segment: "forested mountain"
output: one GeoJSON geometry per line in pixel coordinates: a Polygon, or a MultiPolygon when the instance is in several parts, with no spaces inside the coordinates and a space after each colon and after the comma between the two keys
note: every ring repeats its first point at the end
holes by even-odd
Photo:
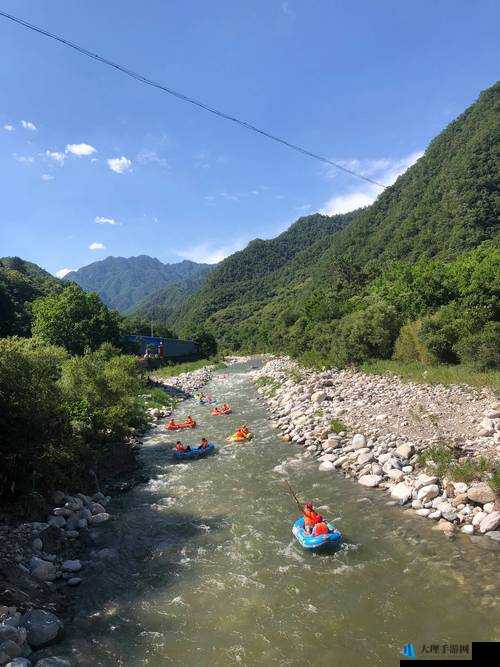
{"type": "Polygon", "coordinates": [[[61,282],[35,264],[24,260],[18,257],[5,257],[0,259],[0,337],[16,335],[24,336],[29,335],[31,324],[31,303],[36,299],[62,290],[61,282]]]}
{"type": "Polygon", "coordinates": [[[400,328],[412,323],[420,331],[422,317],[422,337],[433,338],[434,352],[439,361],[460,359],[465,341],[481,335],[485,326],[491,343],[495,335],[492,325],[498,313],[498,251],[492,239],[497,237],[498,166],[494,157],[499,134],[497,112],[500,84],[496,84],[430,143],[424,156],[367,208],[334,218],[316,215],[302,219],[274,241],[253,241],[246,249],[224,260],[194,296],[171,319],[171,325],[178,330],[205,325],[230,349],[283,349],[299,355],[310,351],[339,363],[374,356],[391,356],[400,328]],[[466,281],[460,271],[468,273],[466,281]],[[451,330],[443,333],[445,324],[451,330]]]}
{"type": "Polygon", "coordinates": [[[197,263],[186,260],[173,264],[164,264],[160,260],[144,255],[134,257],[111,257],[95,262],[70,273],[63,280],[75,282],[87,291],[96,291],[107,305],[122,312],[131,312],[140,301],[151,295],[159,289],[175,283],[182,283],[189,287],[190,281],[195,281],[201,276],[212,269],[211,265],[197,263]]]}

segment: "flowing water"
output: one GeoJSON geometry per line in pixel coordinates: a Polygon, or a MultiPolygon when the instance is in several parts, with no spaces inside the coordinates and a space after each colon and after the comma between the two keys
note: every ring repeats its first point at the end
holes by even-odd
{"type": "Polygon", "coordinates": [[[191,401],[181,404],[175,415],[179,420],[192,413],[201,427],[182,436],[186,442],[197,441],[203,433],[220,448],[214,457],[175,465],[170,453],[174,438],[160,425],[145,439],[142,456],[152,481],[112,501],[113,520],[99,528],[99,548],[114,548],[116,557],[84,570],[85,581],[75,593],[77,616],[59,653],[71,654],[78,665],[126,666],[337,665],[344,667],[399,664],[399,652],[410,641],[420,654],[423,644],[465,644],[474,640],[496,640],[499,616],[495,608],[498,554],[494,541],[484,537],[479,545],[462,536],[451,542],[430,529],[434,524],[385,505],[387,497],[379,491],[367,490],[335,473],[318,473],[318,463],[303,458],[300,448],[283,442],[270,427],[265,407],[248,377],[249,364],[232,367],[227,380],[214,379],[206,391],[233,404],[234,416],[210,417],[210,408],[191,401]],[[311,499],[346,535],[342,549],[326,555],[305,553],[290,533],[297,512],[283,485],[284,472],[303,498],[311,499]],[[257,435],[251,443],[225,444],[224,439],[242,421],[246,421],[257,435]]]}

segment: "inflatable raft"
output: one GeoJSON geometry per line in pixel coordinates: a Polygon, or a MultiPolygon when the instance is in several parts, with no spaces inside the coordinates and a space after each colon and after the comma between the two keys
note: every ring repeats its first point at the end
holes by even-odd
{"type": "Polygon", "coordinates": [[[190,450],[186,452],[180,452],[174,451],[173,458],[177,460],[192,459],[196,459],[205,457],[215,451],[215,445],[209,443],[209,446],[205,448],[201,448],[197,447],[190,450]]]}
{"type": "Polygon", "coordinates": [[[316,536],[306,534],[304,530],[304,517],[299,517],[293,524],[292,532],[303,548],[310,550],[315,550],[335,544],[339,544],[342,540],[342,534],[331,523],[327,522],[329,533],[316,536]]]}
{"type": "Polygon", "coordinates": [[[252,439],[254,434],[250,433],[245,437],[241,437],[234,434],[228,437],[227,440],[229,442],[239,442],[248,441],[252,439]]]}
{"type": "Polygon", "coordinates": [[[193,422],[186,422],[188,421],[170,424],[169,422],[166,426],[166,429],[171,431],[184,430],[182,429],[195,428],[196,426],[196,421],[193,420],[193,422]]]}

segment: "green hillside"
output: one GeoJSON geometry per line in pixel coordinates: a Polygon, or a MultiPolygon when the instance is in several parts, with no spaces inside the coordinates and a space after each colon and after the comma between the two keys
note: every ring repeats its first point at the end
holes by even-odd
{"type": "Polygon", "coordinates": [[[5,257],[0,259],[0,337],[15,335],[25,336],[29,335],[31,324],[31,303],[36,299],[62,290],[61,282],[35,264],[16,257],[5,257]]]}
{"type": "Polygon", "coordinates": [[[93,263],[68,274],[63,280],[75,282],[86,291],[93,291],[97,292],[105,304],[122,312],[132,312],[137,304],[163,287],[180,282],[189,285],[189,281],[193,280],[211,270],[211,265],[199,264],[186,260],[173,264],[164,264],[160,260],[144,255],[134,257],[110,257],[93,263]]]}
{"type": "Polygon", "coordinates": [[[493,323],[498,313],[498,253],[492,241],[497,235],[498,166],[494,157],[498,143],[497,111],[500,85],[495,85],[430,143],[425,155],[367,208],[335,219],[317,215],[303,218],[274,241],[253,241],[246,249],[224,260],[170,322],[177,329],[206,325],[228,348],[254,350],[272,349],[310,355],[340,363],[391,354],[402,326],[427,317],[430,321],[416,324],[419,339],[427,338],[430,352],[439,360],[455,360],[467,357],[466,347],[480,344],[476,337],[486,337],[481,344],[489,349],[496,333],[493,323]],[[464,270],[477,279],[474,292],[459,273],[464,270]]]}

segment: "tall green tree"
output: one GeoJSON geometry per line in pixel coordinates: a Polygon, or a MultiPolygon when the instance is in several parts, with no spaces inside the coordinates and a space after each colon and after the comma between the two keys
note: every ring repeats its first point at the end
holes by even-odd
{"type": "Polygon", "coordinates": [[[32,329],[33,336],[46,343],[62,346],[72,354],[83,354],[85,350],[94,350],[104,343],[108,342],[117,344],[119,340],[119,315],[114,311],[109,310],[95,293],[86,293],[75,284],[70,284],[59,294],[50,296],[37,300],[32,307],[34,318],[32,329]]]}

